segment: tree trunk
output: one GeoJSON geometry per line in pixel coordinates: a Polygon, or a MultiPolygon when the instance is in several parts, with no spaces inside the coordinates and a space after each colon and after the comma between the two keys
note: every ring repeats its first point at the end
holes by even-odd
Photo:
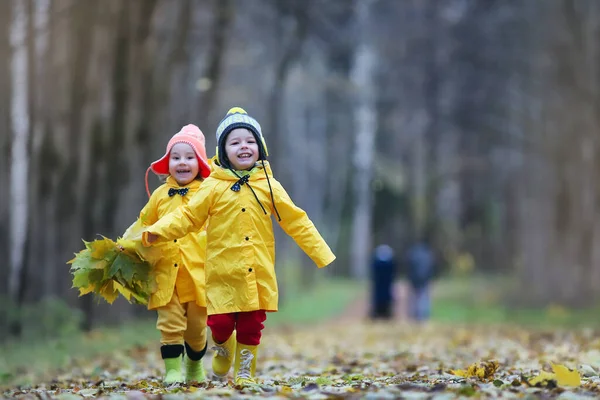
{"type": "Polygon", "coordinates": [[[375,88],[374,77],[377,59],[367,34],[369,26],[372,1],[366,0],[358,3],[357,18],[357,23],[359,35],[351,77],[355,90],[354,94],[355,98],[354,116],[356,126],[355,135],[355,149],[353,162],[355,173],[352,181],[354,185],[354,201],[352,235],[352,248],[351,269],[354,277],[360,279],[366,278],[372,244],[371,226],[373,197],[371,187],[373,169],[374,141],[377,128],[377,114],[375,102],[375,88]]]}
{"type": "MultiPolygon", "coordinates": [[[[98,187],[96,176],[98,163],[94,163],[94,159],[101,151],[101,147],[93,147],[93,134],[80,135],[82,131],[86,131],[86,107],[90,90],[87,80],[92,53],[92,39],[95,28],[95,21],[98,3],[94,2],[78,4],[73,11],[74,20],[71,27],[75,41],[71,60],[72,64],[72,81],[69,94],[69,100],[71,107],[68,130],[74,157],[71,161],[78,166],[76,179],[72,179],[71,187],[73,197],[76,203],[76,209],[74,225],[81,226],[78,230],[85,240],[92,240],[95,233],[92,218],[94,210],[93,204],[101,199],[95,195],[98,187]]],[[[84,315],[81,328],[85,330],[90,330],[92,326],[94,315],[93,297],[89,295],[80,298],[79,303],[84,315]]]]}
{"type": "Polygon", "coordinates": [[[216,103],[224,70],[224,60],[227,53],[227,35],[233,22],[235,14],[235,10],[231,0],[217,0],[213,2],[215,7],[214,16],[214,23],[209,44],[208,64],[201,79],[205,85],[200,88],[202,92],[199,103],[200,107],[199,127],[203,127],[210,126],[210,119],[213,115],[214,107],[216,103]]]}
{"type": "Polygon", "coordinates": [[[277,1],[275,4],[279,5],[276,24],[276,33],[281,41],[281,54],[275,64],[273,86],[269,100],[269,111],[270,119],[268,123],[268,127],[271,133],[271,139],[268,141],[273,149],[273,153],[270,158],[273,165],[273,170],[278,171],[278,179],[285,181],[287,177],[284,174],[283,161],[285,157],[284,153],[280,149],[284,149],[285,136],[280,126],[281,110],[283,102],[283,92],[288,75],[293,65],[301,55],[301,49],[306,36],[307,22],[303,13],[295,16],[289,16],[282,5],[283,3],[277,1]],[[288,25],[292,25],[292,31],[288,33],[284,30],[288,25]]]}
{"type": "MultiPolygon", "coordinates": [[[[29,66],[27,33],[29,20],[28,9],[28,3],[21,1],[12,1],[13,10],[11,30],[11,44],[14,50],[11,65],[12,86],[11,107],[11,121],[13,138],[11,156],[10,193],[10,211],[9,215],[10,231],[10,268],[8,292],[10,299],[15,307],[19,307],[21,294],[25,284],[22,280],[23,273],[26,263],[26,251],[29,216],[28,198],[29,194],[28,187],[29,157],[28,150],[30,134],[30,114],[28,98],[29,90],[29,66]]],[[[20,335],[21,325],[17,321],[10,330],[13,335],[20,335]]]]}
{"type": "MultiPolygon", "coordinates": [[[[9,39],[12,28],[11,22],[12,18],[11,1],[2,1],[0,4],[0,41],[0,130],[9,134],[0,135],[0,187],[5,188],[9,188],[10,155],[12,150],[12,130],[10,114],[12,93],[11,70],[11,65],[12,59],[9,39]]],[[[1,224],[0,229],[0,254],[6,255],[10,254],[10,234],[11,230],[7,224],[1,224]]],[[[8,279],[10,268],[10,262],[6,262],[0,265],[0,293],[8,293],[8,279]]],[[[9,221],[10,209],[10,196],[5,195],[0,197],[0,220],[5,221],[9,221]]],[[[0,334],[5,332],[5,321],[3,317],[0,321],[0,334]]]]}

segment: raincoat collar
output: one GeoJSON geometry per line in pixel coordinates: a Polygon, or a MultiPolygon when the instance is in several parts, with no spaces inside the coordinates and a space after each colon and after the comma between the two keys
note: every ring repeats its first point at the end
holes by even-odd
{"type": "Polygon", "coordinates": [[[193,191],[198,189],[200,187],[201,181],[202,180],[195,179],[191,181],[191,182],[184,186],[180,186],[177,182],[172,176],[168,176],[166,181],[165,184],[170,188],[180,189],[183,188],[188,188],[193,191]]]}
{"type": "Polygon", "coordinates": [[[223,180],[234,181],[238,181],[241,176],[250,175],[250,181],[257,180],[267,179],[265,171],[269,178],[273,177],[271,168],[268,161],[264,161],[264,170],[263,167],[263,162],[259,161],[251,170],[247,171],[235,171],[235,173],[230,170],[221,167],[217,164],[213,164],[213,168],[210,176],[217,179],[223,180]]]}

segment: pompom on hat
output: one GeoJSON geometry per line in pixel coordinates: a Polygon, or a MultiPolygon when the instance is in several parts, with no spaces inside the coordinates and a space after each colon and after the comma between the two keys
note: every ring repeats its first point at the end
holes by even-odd
{"type": "Polygon", "coordinates": [[[239,128],[244,128],[249,130],[256,138],[259,144],[260,155],[259,159],[264,160],[268,154],[267,146],[263,136],[260,124],[241,107],[234,107],[229,110],[224,118],[219,124],[216,132],[217,146],[216,153],[218,162],[223,165],[226,158],[224,149],[225,146],[224,141],[230,131],[239,128]]]}
{"type": "Polygon", "coordinates": [[[151,169],[157,175],[169,175],[169,158],[170,152],[173,146],[178,143],[185,143],[191,146],[195,153],[198,160],[199,173],[203,179],[210,175],[210,167],[207,160],[205,145],[205,138],[203,132],[195,125],[189,124],[186,125],[170,139],[167,145],[165,155],[161,158],[153,162],[146,172],[146,189],[149,197],[150,197],[150,193],[148,185],[148,173],[151,169]]]}

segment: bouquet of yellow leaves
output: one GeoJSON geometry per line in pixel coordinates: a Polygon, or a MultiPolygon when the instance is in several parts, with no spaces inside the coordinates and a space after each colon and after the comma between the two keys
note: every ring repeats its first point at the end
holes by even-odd
{"type": "Polygon", "coordinates": [[[156,280],[151,267],[160,259],[160,249],[153,247],[144,247],[141,242],[141,238],[144,228],[139,219],[128,228],[122,238],[118,238],[116,242],[106,237],[89,242],[83,241],[86,248],[75,254],[74,258],[67,263],[71,265],[70,271],[73,275],[73,287],[78,288],[80,296],[91,293],[95,293],[112,305],[120,293],[129,303],[147,304],[151,294],[156,291],[156,280]]]}

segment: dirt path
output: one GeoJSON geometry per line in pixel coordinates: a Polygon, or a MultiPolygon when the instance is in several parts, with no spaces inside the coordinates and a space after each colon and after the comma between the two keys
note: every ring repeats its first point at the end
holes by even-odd
{"type": "MultiPolygon", "coordinates": [[[[370,293],[367,287],[366,287],[346,310],[340,315],[340,319],[349,322],[353,320],[358,320],[367,319],[370,311],[370,293]]],[[[409,288],[406,282],[402,281],[396,281],[393,287],[393,291],[394,303],[393,308],[394,312],[393,321],[408,321],[408,294],[409,288]]]]}

